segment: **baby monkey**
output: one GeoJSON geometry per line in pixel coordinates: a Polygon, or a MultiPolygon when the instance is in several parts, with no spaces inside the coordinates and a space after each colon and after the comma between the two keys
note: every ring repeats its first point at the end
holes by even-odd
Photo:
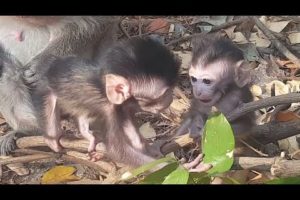
{"type": "Polygon", "coordinates": [[[67,114],[72,116],[77,120],[78,128],[83,137],[89,140],[89,144],[88,151],[93,159],[95,156],[95,147],[98,142],[94,134],[89,127],[92,122],[96,120],[101,122],[102,129],[100,130],[104,137],[104,142],[111,157],[116,160],[132,166],[138,166],[154,160],[159,153],[142,138],[134,122],[134,116],[136,112],[143,111],[154,113],[158,113],[169,106],[173,99],[172,92],[177,80],[180,63],[178,59],[165,47],[159,43],[148,38],[142,39],[135,39],[118,43],[106,51],[102,56],[99,63],[94,63],[74,57],[58,58],[52,63],[45,77],[37,91],[38,96],[43,96],[41,104],[43,113],[42,120],[40,123],[45,131],[45,141],[53,151],[58,152],[63,149],[59,141],[62,135],[60,124],[60,118],[62,114],[67,114]]]}
{"type": "MultiPolygon", "coordinates": [[[[253,97],[250,91],[249,85],[251,81],[250,72],[247,64],[244,60],[242,51],[229,40],[217,35],[198,36],[192,40],[192,44],[193,48],[192,53],[192,59],[189,71],[190,80],[192,85],[194,98],[193,98],[190,110],[181,126],[177,131],[177,135],[186,134],[189,128],[192,137],[197,137],[201,135],[205,123],[211,110],[212,106],[216,106],[218,110],[226,116],[227,115],[241,104],[253,101],[253,97]]],[[[233,121],[231,124],[235,133],[239,135],[241,133],[246,133],[255,122],[255,118],[254,113],[250,113],[233,121]]]]}

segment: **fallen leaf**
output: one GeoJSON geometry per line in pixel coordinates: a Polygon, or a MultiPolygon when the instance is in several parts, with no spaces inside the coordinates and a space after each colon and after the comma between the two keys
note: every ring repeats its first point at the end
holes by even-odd
{"type": "Polygon", "coordinates": [[[151,127],[150,122],[146,122],[148,123],[145,123],[141,126],[140,126],[139,130],[142,135],[146,138],[149,139],[147,138],[151,138],[156,137],[156,133],[152,126],[151,127]]]}
{"type": "Polygon", "coordinates": [[[168,33],[169,31],[170,24],[165,19],[161,18],[158,18],[154,20],[147,26],[147,29],[146,27],[147,32],[164,33],[168,33]]]}
{"type": "Polygon", "coordinates": [[[266,91],[270,96],[271,94],[271,89],[273,84],[275,84],[275,96],[283,94],[285,94],[289,93],[289,86],[284,84],[283,82],[276,80],[272,81],[271,82],[266,84],[266,91]]]}
{"type": "Polygon", "coordinates": [[[251,33],[249,40],[250,41],[256,45],[258,47],[269,47],[271,43],[268,39],[266,39],[259,37],[258,33],[251,33]]]}
{"type": "Polygon", "coordinates": [[[266,25],[270,30],[274,32],[279,33],[290,23],[290,21],[286,21],[274,22],[270,22],[268,21],[266,25]]]}
{"type": "Polygon", "coordinates": [[[185,70],[187,70],[189,67],[191,60],[192,57],[191,52],[188,52],[184,53],[180,51],[175,51],[177,52],[173,52],[181,59],[181,68],[185,70]]]}
{"type": "Polygon", "coordinates": [[[289,112],[278,112],[275,117],[276,121],[282,122],[293,121],[298,120],[300,119],[300,115],[299,117],[296,113],[288,111],[289,112]]]}
{"type": "Polygon", "coordinates": [[[292,33],[288,35],[289,41],[290,39],[291,44],[296,44],[300,43],[300,32],[296,32],[298,33],[292,33]]]}
{"type": "Polygon", "coordinates": [[[254,96],[258,97],[258,96],[262,95],[262,90],[260,86],[256,85],[252,85],[250,88],[250,90],[253,95],[254,96]]]}
{"type": "Polygon", "coordinates": [[[10,164],[5,165],[11,170],[15,172],[20,176],[28,175],[30,172],[28,168],[23,165],[25,164],[21,163],[14,163],[10,164]]]}
{"type": "Polygon", "coordinates": [[[198,23],[201,22],[205,22],[210,24],[216,26],[220,25],[226,22],[226,20],[227,16],[211,16],[207,17],[203,16],[203,18],[199,18],[198,23]]]}
{"type": "Polygon", "coordinates": [[[244,44],[249,43],[245,37],[241,32],[236,32],[235,35],[234,39],[232,41],[237,43],[240,44],[244,44]]]}
{"type": "Polygon", "coordinates": [[[181,112],[185,112],[188,108],[188,107],[183,99],[174,99],[170,106],[171,108],[181,112]]]}
{"type": "Polygon", "coordinates": [[[72,174],[76,171],[76,168],[69,166],[55,166],[44,174],[41,181],[42,184],[53,184],[62,183],[79,180],[80,178],[72,174]]]}
{"type": "Polygon", "coordinates": [[[268,20],[266,16],[263,16],[259,18],[262,23],[269,29],[274,32],[278,33],[282,31],[290,22],[291,21],[278,21],[276,22],[268,20]]]}
{"type": "Polygon", "coordinates": [[[230,27],[226,29],[223,29],[226,33],[229,39],[231,39],[231,40],[235,38],[235,34],[234,31],[236,27],[236,25],[231,27],[230,27]]]}
{"type": "Polygon", "coordinates": [[[287,81],[286,85],[288,85],[290,90],[290,92],[299,92],[300,90],[300,81],[294,80],[290,80],[292,81],[287,81]]]}

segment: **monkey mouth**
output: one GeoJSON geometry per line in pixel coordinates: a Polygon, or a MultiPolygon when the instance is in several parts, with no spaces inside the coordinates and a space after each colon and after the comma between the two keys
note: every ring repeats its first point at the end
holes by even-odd
{"type": "Polygon", "coordinates": [[[212,99],[198,99],[202,102],[205,103],[209,103],[212,99]]]}

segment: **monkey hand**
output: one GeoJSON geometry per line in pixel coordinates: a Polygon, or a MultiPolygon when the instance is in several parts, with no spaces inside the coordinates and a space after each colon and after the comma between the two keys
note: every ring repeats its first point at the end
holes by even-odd
{"type": "Polygon", "coordinates": [[[16,145],[16,133],[18,132],[12,131],[9,132],[5,135],[0,137],[0,155],[7,155],[11,153],[11,151],[15,150],[17,146],[16,145]]]}
{"type": "Polygon", "coordinates": [[[147,149],[150,154],[156,158],[160,158],[164,156],[162,152],[161,151],[161,147],[168,141],[162,140],[158,140],[154,142],[151,146],[147,146],[147,149]]]}
{"type": "Polygon", "coordinates": [[[212,165],[211,164],[207,164],[203,163],[203,160],[204,154],[200,154],[191,162],[183,164],[183,167],[187,169],[190,172],[205,172],[212,168],[212,165]]]}
{"type": "Polygon", "coordinates": [[[33,87],[37,85],[37,83],[48,69],[53,61],[58,57],[51,55],[46,56],[40,55],[39,55],[35,57],[25,65],[23,75],[24,80],[26,84],[33,87]]]}

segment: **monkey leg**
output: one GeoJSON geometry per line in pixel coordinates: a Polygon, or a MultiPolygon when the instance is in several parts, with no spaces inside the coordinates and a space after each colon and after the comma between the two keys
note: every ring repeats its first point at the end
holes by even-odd
{"type": "Polygon", "coordinates": [[[88,118],[84,116],[81,116],[77,118],[78,128],[83,137],[89,141],[88,153],[89,155],[90,160],[95,161],[100,160],[102,157],[102,155],[99,155],[96,151],[96,140],[95,136],[94,136],[92,131],[89,130],[89,124],[90,122],[88,118]]]}
{"type": "Polygon", "coordinates": [[[59,141],[62,135],[62,132],[60,128],[60,114],[59,110],[56,105],[57,101],[57,96],[52,92],[50,92],[46,98],[45,101],[46,108],[45,106],[46,127],[46,132],[44,136],[45,143],[54,151],[56,152],[60,152],[63,148],[59,141]]]}

